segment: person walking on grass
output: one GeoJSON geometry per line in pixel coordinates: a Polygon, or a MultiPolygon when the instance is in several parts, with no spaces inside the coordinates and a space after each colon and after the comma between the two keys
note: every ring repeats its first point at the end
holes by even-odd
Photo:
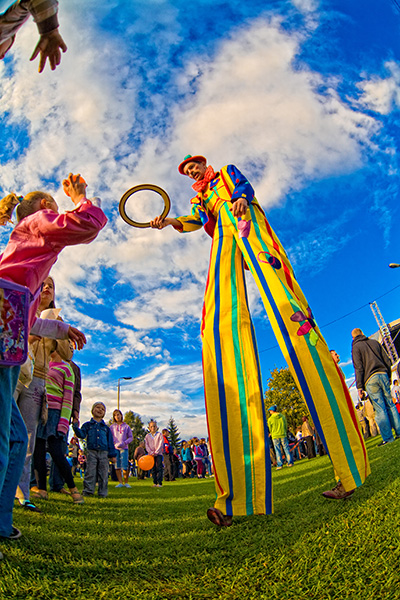
{"type": "Polygon", "coordinates": [[[131,488],[128,482],[129,476],[129,445],[133,440],[133,434],[131,429],[128,424],[123,421],[123,413],[117,408],[113,413],[113,422],[110,426],[110,428],[117,453],[117,461],[115,469],[118,482],[116,488],[131,488]],[[122,476],[121,469],[123,472],[123,479],[122,476]]]}
{"type": "Polygon", "coordinates": [[[352,330],[352,358],[355,371],[357,388],[360,400],[364,395],[364,389],[367,393],[375,410],[375,416],[383,441],[377,445],[382,446],[394,441],[392,429],[394,429],[396,437],[400,437],[400,417],[395,405],[392,400],[390,388],[391,372],[391,361],[377,340],[367,338],[359,327],[352,330]]]}
{"type": "Polygon", "coordinates": [[[303,421],[301,430],[302,432],[302,438],[306,444],[307,458],[310,459],[316,457],[314,441],[314,432],[306,416],[302,416],[302,421],[303,421]]]}
{"type": "Polygon", "coordinates": [[[162,432],[164,444],[163,456],[164,462],[164,481],[175,481],[175,476],[173,462],[173,448],[169,440],[170,433],[168,429],[163,429],[162,432]]]}
{"type": "Polygon", "coordinates": [[[282,445],[285,454],[288,468],[293,466],[293,458],[290,452],[287,434],[288,430],[286,416],[279,412],[276,405],[272,405],[268,410],[270,414],[267,422],[270,434],[274,447],[277,461],[276,470],[281,470],[283,465],[281,446],[282,445]]]}
{"type": "Polygon", "coordinates": [[[154,465],[152,470],[153,480],[153,487],[161,488],[163,479],[163,463],[164,441],[162,433],[158,431],[157,421],[151,420],[148,425],[149,431],[145,438],[145,445],[147,453],[154,457],[154,465]]]}
{"type": "Polygon", "coordinates": [[[109,461],[116,463],[117,452],[114,446],[113,437],[110,429],[103,420],[106,412],[106,408],[103,402],[95,402],[92,407],[92,417],[90,421],[85,422],[80,429],[77,424],[73,423],[73,428],[76,436],[81,439],[87,439],[86,467],[84,479],[83,496],[93,496],[95,491],[96,483],[98,480],[98,498],[106,498],[108,494],[108,483],[109,461]]]}
{"type": "Polygon", "coordinates": [[[46,387],[48,403],[48,418],[46,424],[39,423],[36,439],[35,462],[34,467],[38,474],[38,492],[42,498],[47,499],[47,487],[46,442],[53,461],[57,466],[69,489],[74,504],[82,504],[84,500],[74,482],[71,467],[64,453],[64,438],[67,434],[69,429],[69,422],[72,410],[72,402],[74,383],[74,374],[69,364],[63,361],[58,352],[54,351],[51,355],[51,360],[47,377],[46,387]]]}

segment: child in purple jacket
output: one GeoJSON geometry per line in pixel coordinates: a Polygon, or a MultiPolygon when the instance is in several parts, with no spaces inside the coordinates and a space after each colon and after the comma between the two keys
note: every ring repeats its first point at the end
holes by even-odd
{"type": "Polygon", "coordinates": [[[117,408],[113,413],[113,422],[110,426],[115,448],[117,452],[117,461],[115,469],[118,482],[116,488],[126,487],[127,489],[132,487],[128,484],[129,472],[129,445],[133,440],[133,434],[131,429],[128,424],[123,421],[123,413],[117,408]],[[123,470],[124,481],[123,481],[121,470],[123,470]]]}

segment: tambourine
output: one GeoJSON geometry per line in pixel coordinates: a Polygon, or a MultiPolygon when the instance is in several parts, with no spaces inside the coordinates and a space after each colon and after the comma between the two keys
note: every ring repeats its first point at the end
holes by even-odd
{"type": "Polygon", "coordinates": [[[125,212],[125,206],[128,199],[134,194],[141,191],[152,191],[158,193],[162,198],[164,202],[164,209],[160,216],[163,220],[168,215],[170,208],[170,199],[165,190],[158,186],[151,184],[141,184],[131,188],[124,193],[119,203],[119,212],[123,220],[128,224],[134,227],[141,228],[146,228],[150,227],[150,222],[145,222],[143,223],[132,220],[125,212]]]}

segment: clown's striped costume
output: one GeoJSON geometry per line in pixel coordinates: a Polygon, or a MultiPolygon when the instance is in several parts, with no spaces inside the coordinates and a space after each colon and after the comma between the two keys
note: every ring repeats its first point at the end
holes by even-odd
{"type": "Polygon", "coordinates": [[[336,476],[348,491],[360,486],[369,473],[369,465],[363,440],[349,393],[343,379],[316,324],[284,250],[255,198],[251,185],[235,166],[229,165],[219,171],[205,189],[192,199],[192,215],[178,218],[181,232],[193,231],[204,226],[209,232],[215,224],[204,304],[202,326],[204,383],[208,426],[215,473],[217,498],[214,506],[227,515],[268,514],[272,512],[271,475],[268,435],[255,334],[248,308],[244,272],[245,264],[254,276],[276,337],[293,376],[311,413],[315,425],[334,466],[336,476]],[[243,219],[236,219],[230,210],[233,200],[244,196],[250,205],[243,219]]]}

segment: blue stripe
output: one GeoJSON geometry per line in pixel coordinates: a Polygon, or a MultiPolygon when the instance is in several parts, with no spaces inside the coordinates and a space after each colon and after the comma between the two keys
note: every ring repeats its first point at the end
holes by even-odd
{"type": "Polygon", "coordinates": [[[241,238],[250,258],[251,262],[250,266],[253,268],[259,279],[278,324],[281,333],[285,341],[287,349],[297,376],[309,410],[322,441],[327,450],[327,445],[317,413],[314,405],[313,400],[295,351],[292,345],[290,337],[273,297],[270,292],[265,278],[247,238],[241,238]]]}

